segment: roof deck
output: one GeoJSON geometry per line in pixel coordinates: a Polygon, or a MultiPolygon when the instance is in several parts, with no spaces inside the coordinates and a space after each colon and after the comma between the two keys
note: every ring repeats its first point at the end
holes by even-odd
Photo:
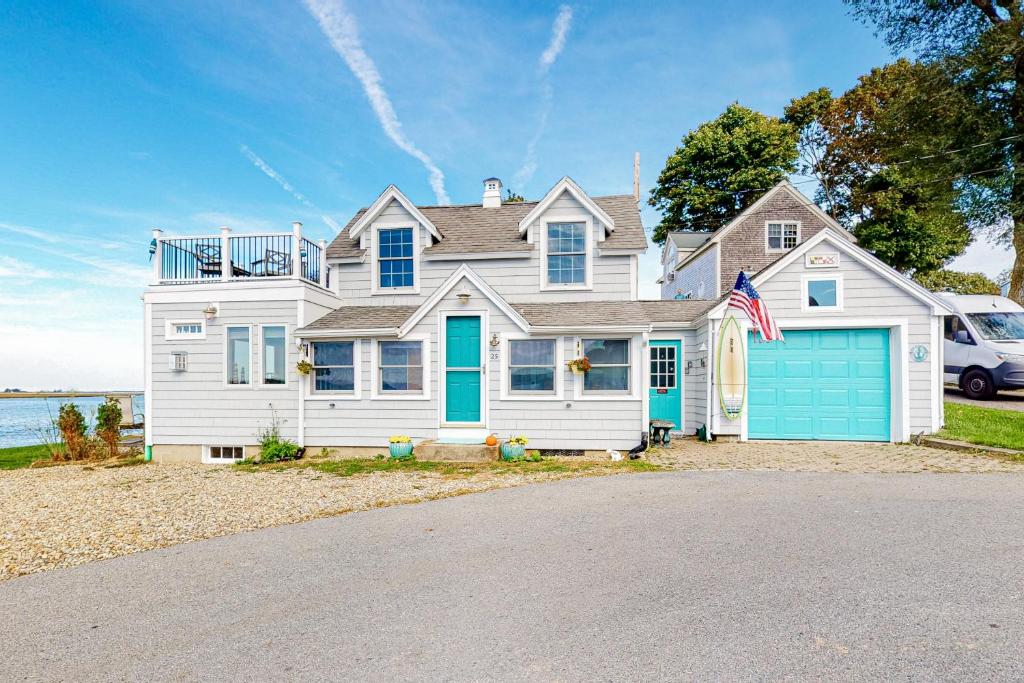
{"type": "Polygon", "coordinates": [[[153,285],[210,284],[232,281],[277,279],[299,279],[324,288],[330,288],[330,270],[326,260],[326,243],[323,239],[316,243],[302,236],[300,223],[294,223],[292,232],[231,235],[230,228],[222,228],[219,235],[165,237],[160,230],[154,230],[152,244],[153,285]]]}

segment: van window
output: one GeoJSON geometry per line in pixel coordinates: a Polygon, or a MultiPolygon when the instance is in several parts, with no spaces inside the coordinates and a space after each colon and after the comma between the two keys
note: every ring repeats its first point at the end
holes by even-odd
{"type": "Polygon", "coordinates": [[[957,333],[960,330],[967,332],[968,339],[972,339],[970,333],[962,319],[955,315],[951,316],[946,316],[944,323],[944,339],[955,342],[957,333]]]}
{"type": "Polygon", "coordinates": [[[983,313],[967,313],[968,317],[983,338],[989,340],[1003,341],[1024,339],[1024,312],[987,312],[983,313]]]}

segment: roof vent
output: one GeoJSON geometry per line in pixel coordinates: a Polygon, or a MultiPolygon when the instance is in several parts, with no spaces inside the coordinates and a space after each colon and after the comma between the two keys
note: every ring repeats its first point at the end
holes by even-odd
{"type": "Polygon", "coordinates": [[[482,205],[486,208],[496,208],[501,206],[502,202],[501,196],[502,184],[499,178],[492,177],[483,181],[484,187],[482,205]]]}

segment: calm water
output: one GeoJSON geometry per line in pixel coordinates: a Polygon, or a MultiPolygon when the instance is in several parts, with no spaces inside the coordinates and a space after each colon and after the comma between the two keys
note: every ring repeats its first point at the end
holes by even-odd
{"type": "MultiPolygon", "coordinates": [[[[61,404],[67,402],[76,404],[92,427],[97,408],[104,401],[104,397],[85,397],[83,398],[36,398],[0,399],[0,448],[36,444],[41,442],[40,434],[52,420],[56,419],[61,404]]],[[[136,413],[143,413],[143,397],[139,395],[133,398],[136,413]]]]}

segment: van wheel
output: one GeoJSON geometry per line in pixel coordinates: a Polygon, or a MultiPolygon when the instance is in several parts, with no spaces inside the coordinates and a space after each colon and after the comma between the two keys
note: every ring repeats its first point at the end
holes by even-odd
{"type": "Polygon", "coordinates": [[[964,374],[962,382],[964,393],[970,398],[976,400],[986,400],[992,398],[996,392],[993,382],[989,374],[983,370],[979,369],[973,369],[964,374]]]}

